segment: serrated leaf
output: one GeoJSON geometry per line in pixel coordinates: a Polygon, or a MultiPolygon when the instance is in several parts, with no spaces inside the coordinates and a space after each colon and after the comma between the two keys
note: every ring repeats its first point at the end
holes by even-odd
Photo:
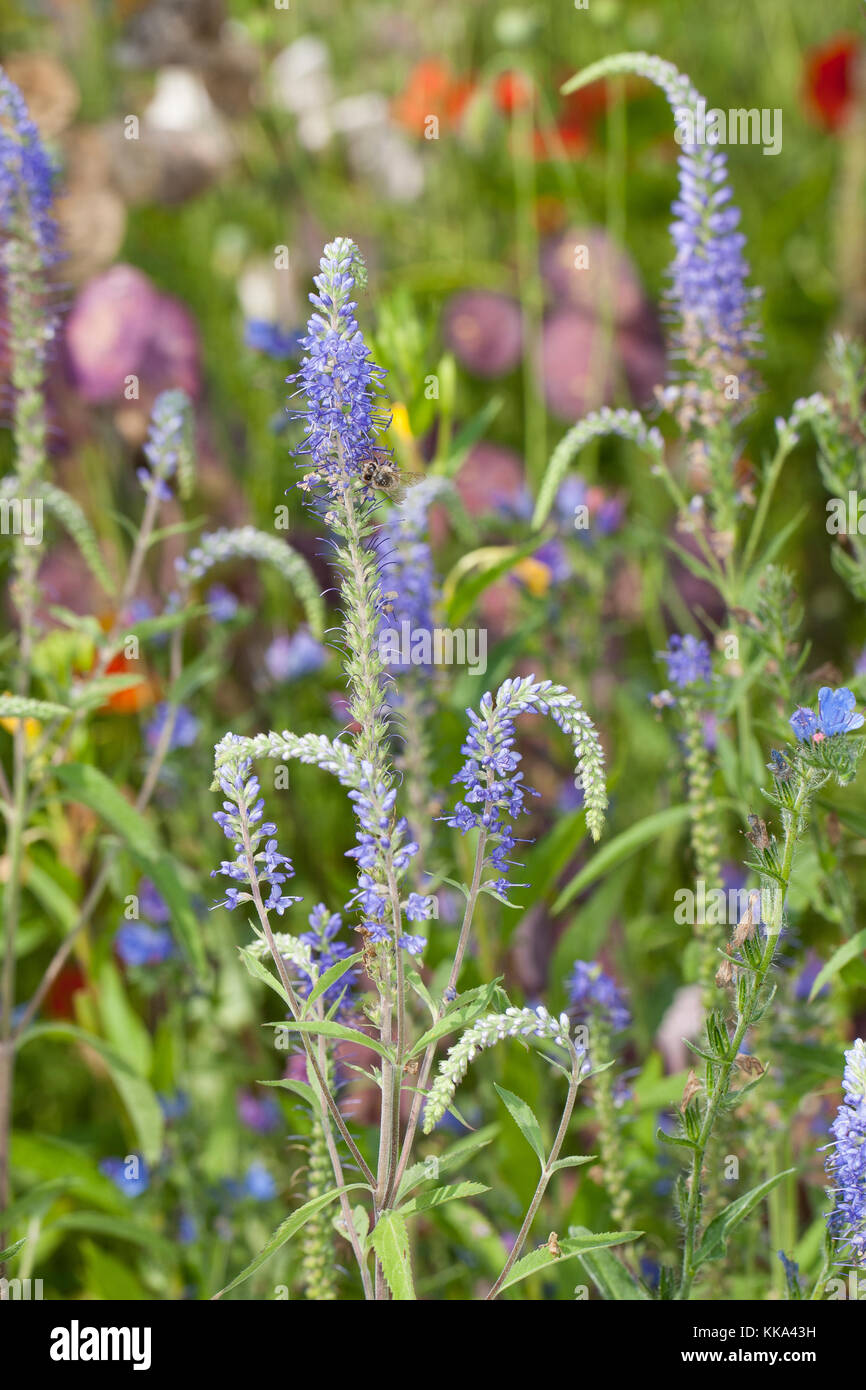
{"type": "Polygon", "coordinates": [[[386,1210],[381,1212],[370,1237],[370,1242],[382,1267],[382,1271],[395,1301],[414,1301],[416,1297],[412,1275],[411,1256],[408,1229],[404,1216],[397,1210],[386,1210]]]}
{"type": "Polygon", "coordinates": [[[449,1202],[483,1194],[491,1189],[487,1185],[471,1181],[467,1181],[460,1183],[435,1187],[412,1198],[398,1208],[399,1212],[405,1216],[422,1212],[449,1202]]]}
{"type": "Polygon", "coordinates": [[[322,974],[307,997],[305,1003],[305,1011],[312,1005],[334,984],[349,970],[362,959],[363,952],[358,952],[350,956],[338,961],[322,974]]]}
{"type": "MultiPolygon", "coordinates": [[[[638,1282],[618,1259],[607,1249],[601,1248],[594,1251],[585,1251],[579,1258],[587,1274],[593,1282],[604,1300],[609,1301],[652,1301],[650,1295],[642,1284],[638,1282]]],[[[570,1229],[578,1239],[592,1234],[587,1228],[571,1227],[570,1229]]]]}
{"type": "Polygon", "coordinates": [[[289,1007],[289,999],[281,980],[247,947],[238,947],[239,954],[247,970],[252,977],[267,984],[289,1007]]]}
{"type": "Polygon", "coordinates": [[[579,1156],[576,1155],[559,1158],[550,1167],[550,1173],[563,1169],[582,1166],[586,1164],[594,1161],[596,1156],[579,1156]]]}
{"type": "Polygon", "coordinates": [[[777,1185],[797,1170],[791,1168],[776,1175],[737,1199],[715,1217],[707,1227],[695,1256],[695,1269],[707,1262],[720,1258],[726,1253],[728,1236],[745,1218],[777,1185]]]}
{"type": "Polygon", "coordinates": [[[441,1154],[434,1155],[411,1166],[404,1174],[399,1190],[400,1196],[425,1181],[435,1181],[446,1172],[461,1164],[474,1153],[487,1146],[499,1132],[499,1124],[491,1124],[469,1135],[459,1139],[441,1154]],[[434,1171],[429,1171],[432,1164],[434,1171]]]}
{"type": "Polygon", "coordinates": [[[213,1296],[214,1301],[242,1283],[261,1267],[266,1261],[273,1254],[298,1232],[315,1214],[345,1193],[355,1190],[367,1190],[364,1183],[347,1184],[343,1189],[333,1189],[312,1199],[294,1212],[279,1226],[259,1253],[230,1283],[213,1296]]]}
{"type": "Polygon", "coordinates": [[[546,1161],[546,1151],[540,1125],[533,1111],[524,1100],[505,1088],[494,1082],[494,1088],[538,1158],[543,1169],[546,1161]]]}
{"type": "Polygon", "coordinates": [[[579,1237],[569,1237],[558,1241],[561,1253],[558,1257],[551,1253],[546,1245],[520,1258],[511,1269],[499,1292],[504,1292],[522,1280],[551,1266],[561,1264],[586,1252],[622,1244],[639,1238],[643,1232],[606,1232],[579,1237]]]}
{"type": "Polygon", "coordinates": [[[394,1062],[394,1052],[379,1042],[379,1040],[357,1030],[328,1020],[285,1020],[278,1023],[272,1023],[267,1026],[338,1038],[371,1049],[386,1060],[394,1062]]]}

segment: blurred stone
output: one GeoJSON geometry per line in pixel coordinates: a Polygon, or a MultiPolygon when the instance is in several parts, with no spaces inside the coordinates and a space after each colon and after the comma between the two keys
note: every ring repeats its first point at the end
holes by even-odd
{"type": "Polygon", "coordinates": [[[77,84],[66,68],[52,56],[42,53],[20,53],[4,58],[4,68],[10,79],[20,88],[31,117],[44,138],[51,140],[63,132],[71,122],[80,104],[80,94],[77,84]]]}
{"type": "Polygon", "coordinates": [[[126,228],[126,207],[119,195],[107,188],[73,187],[57,200],[56,207],[64,253],[63,274],[65,280],[74,284],[81,284],[113,262],[123,244],[126,228]]]}
{"type": "Polygon", "coordinates": [[[369,181],[383,198],[392,202],[408,202],[418,198],[424,187],[424,169],[421,160],[403,133],[391,123],[388,103],[385,97],[377,93],[367,93],[340,101],[333,108],[331,115],[334,127],[345,136],[350,167],[356,176],[369,181]]]}

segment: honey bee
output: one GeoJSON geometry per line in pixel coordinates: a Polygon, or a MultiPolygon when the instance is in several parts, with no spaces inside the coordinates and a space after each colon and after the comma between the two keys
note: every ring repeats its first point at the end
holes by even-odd
{"type": "Polygon", "coordinates": [[[395,502],[403,499],[410,487],[423,480],[424,475],[403,470],[386,449],[373,446],[369,456],[360,461],[360,479],[364,487],[375,488],[385,493],[395,502]]]}

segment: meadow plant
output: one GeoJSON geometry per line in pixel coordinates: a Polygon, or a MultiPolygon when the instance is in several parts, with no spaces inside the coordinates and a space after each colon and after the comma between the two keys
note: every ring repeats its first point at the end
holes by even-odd
{"type": "MultiPolygon", "coordinates": [[[[447,352],[431,378],[422,313],[407,294],[359,305],[368,277],[357,243],[341,236],[324,246],[305,333],[250,319],[247,342],[279,360],[298,354],[287,414],[300,478],[284,492],[319,539],[317,556],[273,526],[203,527],[192,511],[199,489],[200,406],[178,387],[154,392],[136,452],[137,519],[110,540],[51,473],[46,384],[63,319],[53,164],[17,88],[0,70],[0,251],[14,464],[0,483],[2,515],[13,519],[10,560],[14,640],[1,644],[0,722],[12,745],[1,766],[3,946],[0,1004],[0,1263],[33,1259],[45,1213],[84,1187],[105,1210],[65,1213],[47,1233],[79,1229],[166,1248],[163,1200],[198,1296],[252,1295],[278,1266],[306,1300],[414,1301],[456,1282],[478,1299],[563,1294],[566,1262],[586,1280],[574,1297],[678,1301],[751,1295],[831,1299],[836,1275],[866,1264],[866,1051],[861,1037],[848,1048],[835,1120],[820,1105],[846,1044],[827,991],[863,963],[847,849],[866,827],[849,794],[863,751],[865,671],[811,670],[795,576],[780,559],[803,516],[775,525],[789,458],[814,439],[833,569],[857,605],[866,598],[859,496],[866,486],[863,346],[835,336],[826,391],[794,400],[767,460],[743,466],[760,396],[761,291],[752,284],[726,151],[693,135],[704,98],[669,61],[625,52],[593,64],[564,85],[565,96],[631,76],[650,80],[668,101],[679,147],[667,278],[668,376],[642,410],[603,405],[570,424],[549,455],[534,357],[542,325],[531,164],[533,102],[528,74],[493,70],[488,95],[508,76],[520,304],[499,305],[517,335],[507,360],[521,365],[527,482],[491,492],[479,509],[460,472],[500,410],[494,399],[454,435],[456,359],[447,352]],[[130,1148],[20,1194],[11,1170],[12,1145],[39,1174],[46,1150],[13,1130],[19,1053],[53,1040],[113,1082],[130,1148]],[[267,1025],[276,1074],[230,1091],[201,1061],[192,1100],[178,1084],[188,1044],[251,1056],[262,985],[277,1014],[267,1025]],[[473,612],[496,628],[486,689],[393,637],[429,635],[473,612]],[[299,622],[266,650],[236,647],[253,627],[251,611],[222,580],[261,565],[299,622]],[[212,767],[225,859],[212,841],[210,914],[202,909],[196,754],[204,729],[223,729],[212,767]],[[43,513],[100,597],[85,615],[55,602],[39,573],[43,513]],[[589,487],[577,466],[609,441],[637,469],[663,548],[621,493],[589,487]],[[293,681],[315,729],[265,728],[220,686],[236,665],[258,699],[293,681]],[[726,903],[729,879],[740,904],[676,930],[657,887],[682,874],[726,903]],[[134,760],[117,769],[102,720],[121,707],[142,716],[134,760]],[[829,1182],[805,1235],[798,1230],[801,1153],[829,1182]],[[812,913],[840,938],[828,960],[805,953],[799,934],[812,913]],[[93,974],[71,1014],[51,1012],[61,985],[82,962],[93,974]],[[644,658],[611,682],[615,640],[631,623],[644,658]],[[41,844],[75,840],[76,877],[57,879],[41,844]],[[644,564],[645,594],[623,598],[618,546],[644,564]],[[393,382],[436,381],[423,406],[387,401],[393,382]],[[533,1154],[531,1176],[500,1185],[499,1167],[515,1147],[533,1154]],[[287,1180],[263,1144],[267,1135],[304,1153],[287,1180]],[[344,686],[318,701],[314,681],[336,649],[344,686]],[[265,1213],[304,1188],[268,1239],[265,1213]],[[664,958],[650,998],[640,979],[655,952],[664,958]],[[568,911],[540,967],[536,941],[568,911]],[[685,577],[662,589],[662,548],[685,577]],[[32,930],[36,910],[52,919],[52,934],[32,930]],[[133,987],[146,1004],[146,1024],[128,1002],[133,987]],[[657,998],[681,984],[663,1019],[657,998]],[[234,1138],[214,1119],[228,1105],[234,1138]],[[243,1152],[235,1129],[263,1145],[243,1152]],[[402,466],[428,462],[421,482],[402,466]],[[379,310],[375,337],[359,325],[379,310]]],[[[148,1269],[148,1289],[169,1298],[179,1284],[148,1269]]]]}

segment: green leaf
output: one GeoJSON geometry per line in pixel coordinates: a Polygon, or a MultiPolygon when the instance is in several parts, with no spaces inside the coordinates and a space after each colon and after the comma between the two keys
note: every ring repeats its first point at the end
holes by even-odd
{"type": "Polygon", "coordinates": [[[314,1090],[308,1083],[290,1078],[279,1078],[281,1079],[260,1081],[255,1084],[283,1089],[293,1092],[299,1096],[318,1114],[319,1106],[314,1090]]]}
{"type": "Polygon", "coordinates": [[[546,1151],[540,1125],[530,1106],[518,1096],[494,1082],[494,1087],[517,1125],[539,1159],[542,1169],[546,1161],[546,1151]]]}
{"type": "Polygon", "coordinates": [[[113,1239],[123,1240],[150,1250],[160,1258],[162,1262],[172,1266],[177,1259],[177,1247],[173,1242],[133,1220],[100,1212],[86,1211],[76,1211],[63,1214],[44,1228],[46,1234],[56,1231],[73,1232],[86,1232],[113,1239]]]}
{"type": "Polygon", "coordinates": [[[132,1068],[129,1063],[101,1038],[71,1024],[57,1022],[33,1025],[21,1037],[20,1046],[40,1038],[49,1038],[74,1041],[92,1049],[103,1059],[135,1130],[141,1152],[148,1162],[155,1163],[161,1154],[163,1133],[163,1116],[156,1096],[149,1083],[132,1068]]]}
{"type": "Polygon", "coordinates": [[[381,1212],[370,1237],[370,1241],[382,1268],[383,1273],[395,1301],[414,1301],[416,1297],[412,1274],[408,1229],[404,1216],[397,1210],[386,1210],[381,1212]]]}
{"type": "Polygon", "coordinates": [[[671,1146],[684,1148],[694,1151],[696,1147],[695,1143],[681,1135],[670,1135],[659,1127],[656,1131],[656,1136],[659,1141],[671,1146]]]}
{"type": "Polygon", "coordinates": [[[500,1128],[498,1124],[491,1124],[471,1134],[459,1139],[441,1154],[434,1155],[411,1166],[404,1174],[399,1191],[401,1196],[425,1181],[436,1181],[449,1170],[459,1166],[473,1154],[491,1143],[498,1133],[500,1128]]]}
{"type": "Polygon", "coordinates": [[[355,1190],[367,1190],[364,1183],[347,1184],[343,1189],[333,1189],[312,1199],[294,1212],[279,1226],[259,1253],[237,1277],[212,1297],[217,1300],[243,1282],[264,1264],[266,1260],[298,1232],[315,1214],[345,1193],[355,1190]]]}
{"type": "Polygon", "coordinates": [[[553,1163],[550,1168],[551,1173],[562,1169],[582,1166],[590,1162],[593,1162],[596,1156],[573,1155],[560,1158],[553,1163]]]}
{"type": "Polygon", "coordinates": [[[467,1181],[460,1183],[435,1187],[412,1198],[399,1207],[399,1212],[405,1216],[431,1209],[452,1201],[480,1195],[491,1190],[488,1186],[477,1182],[467,1181]]]}
{"type": "Polygon", "coordinates": [[[832,979],[848,964],[866,950],[866,929],[863,929],[852,938],[839,947],[821,969],[813,984],[810,992],[809,1001],[813,1001],[824,986],[832,979]]]}
{"type": "Polygon", "coordinates": [[[553,1255],[546,1246],[542,1246],[519,1259],[512,1268],[500,1291],[504,1291],[531,1275],[581,1255],[586,1252],[625,1243],[639,1238],[643,1232],[607,1232],[585,1236],[565,1238],[559,1242],[561,1254],[557,1256],[553,1255]]]}
{"type": "Polygon", "coordinates": [[[575,897],[612,868],[623,862],[646,845],[653,842],[668,830],[685,825],[689,821],[690,811],[689,806],[681,805],[652,814],[623,832],[594,853],[592,857],[563,890],[553,905],[553,913],[559,913],[575,897]]]}
{"type": "Polygon", "coordinates": [[[341,1025],[329,1020],[284,1020],[267,1026],[286,1029],[342,1039],[370,1049],[388,1061],[394,1061],[395,1053],[375,1039],[358,1030],[341,1025]]]}
{"type": "Polygon", "coordinates": [[[264,962],[247,947],[238,947],[239,954],[247,970],[252,977],[265,983],[289,1006],[289,999],[281,980],[266,966],[264,962]]]}
{"type": "Polygon", "coordinates": [[[119,971],[111,959],[106,959],[98,973],[98,1006],[100,1020],[108,1041],[139,1075],[148,1077],[152,1063],[153,1049],[150,1035],[145,1025],[130,1003],[119,971]]]}
{"type": "Polygon", "coordinates": [[[12,1258],[23,1246],[26,1242],[26,1238],[22,1238],[11,1245],[0,1251],[0,1263],[4,1262],[12,1258]]]}
{"type": "Polygon", "coordinates": [[[446,605],[446,617],[449,625],[456,626],[470,613],[483,592],[499,579],[507,575],[521,560],[530,556],[539,546],[539,540],[537,536],[519,546],[492,546],[478,550],[463,558],[447,578],[443,587],[446,605]],[[464,579],[463,574],[471,560],[481,562],[480,570],[476,567],[464,579]]]}
{"type": "MultiPolygon", "coordinates": [[[[593,1251],[586,1251],[579,1257],[584,1269],[597,1288],[602,1298],[607,1301],[652,1301],[649,1293],[630,1273],[616,1256],[607,1249],[601,1248],[593,1251]]],[[[574,1227],[569,1229],[578,1238],[592,1235],[588,1228],[574,1227]]]]}
{"type": "Polygon", "coordinates": [[[202,977],[207,970],[198,923],[171,857],[161,848],[149,821],[130,804],[111,780],[95,768],[78,763],[67,763],[56,768],[56,778],[70,799],[87,806],[105,821],[124,841],[131,853],[154,883],[170,909],[172,927],[189,960],[202,977]]]}
{"type": "Polygon", "coordinates": [[[737,1199],[715,1217],[707,1227],[695,1256],[695,1269],[707,1262],[720,1258],[725,1254],[729,1235],[770,1192],[780,1183],[795,1172],[793,1167],[776,1175],[737,1199]]]}
{"type": "Polygon", "coordinates": [[[334,984],[350,969],[362,959],[363,952],[359,952],[338,961],[322,974],[305,1000],[305,1012],[334,984]]]}

